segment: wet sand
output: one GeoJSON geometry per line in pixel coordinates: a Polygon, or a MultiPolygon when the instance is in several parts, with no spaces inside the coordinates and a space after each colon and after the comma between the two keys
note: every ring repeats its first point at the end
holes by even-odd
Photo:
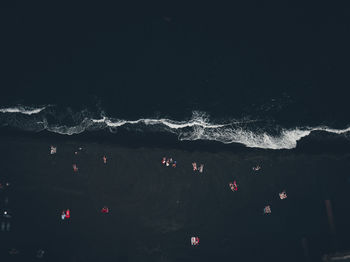
{"type": "Polygon", "coordinates": [[[2,137],[0,142],[1,164],[1,179],[10,181],[11,187],[1,193],[2,200],[5,195],[9,197],[8,207],[13,213],[10,232],[1,232],[1,257],[11,260],[34,261],[36,252],[40,247],[46,252],[42,261],[231,261],[302,261],[304,257],[302,238],[307,238],[311,260],[319,260],[321,255],[333,249],[324,201],[328,198],[332,201],[337,232],[339,250],[350,246],[350,228],[347,222],[350,218],[348,205],[350,185],[349,181],[350,155],[306,154],[289,151],[269,151],[215,152],[178,149],[142,147],[128,147],[112,144],[83,141],[76,142],[71,138],[57,140],[22,137],[2,137]],[[161,164],[162,156],[171,157],[177,161],[177,168],[166,167],[161,164]],[[193,173],[192,161],[205,164],[203,174],[193,173]],[[72,211],[70,220],[62,221],[60,217],[61,211],[68,208],[72,211]],[[197,248],[190,245],[190,236],[199,236],[200,244],[197,248]],[[227,184],[235,179],[238,184],[238,192],[232,192],[227,184]],[[280,201],[278,193],[285,189],[289,198],[280,201]],[[271,204],[272,214],[264,216],[263,207],[271,204]],[[57,154],[49,155],[50,144],[57,145],[57,154]],[[14,247],[21,252],[15,256],[8,255],[8,250],[14,247]],[[255,174],[251,168],[259,163],[263,168],[255,174]],[[100,209],[106,205],[110,210],[110,214],[101,214],[100,209]],[[72,166],[75,162],[80,170],[74,174],[72,166]],[[102,156],[107,155],[107,164],[103,163],[102,156]]]}

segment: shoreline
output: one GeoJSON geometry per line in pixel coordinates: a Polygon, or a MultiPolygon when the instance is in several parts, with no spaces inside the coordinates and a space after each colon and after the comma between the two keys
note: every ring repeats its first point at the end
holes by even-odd
{"type": "Polygon", "coordinates": [[[64,141],[74,143],[78,142],[85,143],[98,143],[102,145],[112,145],[136,149],[145,147],[152,148],[175,149],[187,151],[200,151],[216,153],[219,152],[245,153],[279,152],[280,154],[289,153],[294,153],[298,154],[302,153],[315,154],[328,154],[342,155],[350,152],[350,140],[344,137],[337,137],[331,134],[325,135],[321,132],[314,132],[308,137],[303,138],[297,142],[296,148],[290,149],[273,149],[251,148],[239,143],[224,144],[220,142],[214,141],[199,140],[191,141],[179,141],[176,136],[172,134],[160,133],[153,133],[131,132],[124,130],[119,131],[116,133],[112,133],[107,130],[95,131],[85,131],[81,134],[69,135],[63,135],[46,131],[34,132],[26,131],[10,128],[2,128],[0,131],[0,137],[6,137],[10,139],[33,139],[51,141],[64,141]]]}

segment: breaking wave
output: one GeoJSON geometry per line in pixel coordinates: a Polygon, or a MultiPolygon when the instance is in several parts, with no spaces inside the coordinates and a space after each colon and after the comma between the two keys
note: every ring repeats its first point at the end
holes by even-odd
{"type": "Polygon", "coordinates": [[[343,129],[336,129],[325,126],[285,128],[262,121],[247,119],[237,120],[215,121],[211,120],[207,114],[200,112],[193,112],[192,117],[185,121],[178,121],[165,118],[146,118],[135,120],[126,120],[108,117],[103,112],[93,113],[86,110],[75,112],[71,109],[67,109],[59,111],[52,106],[34,107],[28,107],[20,106],[0,109],[0,124],[3,126],[15,127],[23,130],[38,132],[44,130],[64,135],[71,135],[78,134],[88,131],[93,131],[107,129],[114,134],[117,130],[122,128],[129,131],[144,132],[165,132],[173,134],[181,141],[185,141],[203,140],[220,142],[225,144],[238,143],[250,148],[273,149],[292,149],[296,147],[299,140],[315,131],[320,131],[340,135],[346,135],[350,131],[350,127],[343,129]]]}
{"type": "Polygon", "coordinates": [[[31,107],[18,106],[18,107],[0,108],[0,112],[3,113],[18,113],[28,115],[37,114],[44,110],[46,107],[33,108],[31,107]]]}

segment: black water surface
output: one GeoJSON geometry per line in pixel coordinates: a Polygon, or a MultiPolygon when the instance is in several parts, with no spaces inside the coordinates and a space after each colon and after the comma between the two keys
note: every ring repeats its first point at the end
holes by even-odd
{"type": "Polygon", "coordinates": [[[203,4],[197,6],[137,5],[133,6],[121,5],[106,7],[87,4],[69,7],[46,5],[32,6],[18,2],[2,11],[1,21],[6,25],[2,35],[4,49],[1,65],[3,76],[0,81],[3,92],[0,99],[1,106],[20,104],[29,105],[53,104],[78,110],[98,105],[111,116],[128,119],[156,116],[165,116],[180,120],[190,116],[193,110],[205,111],[214,118],[240,118],[248,116],[254,118],[271,119],[285,126],[328,124],[337,127],[345,127],[349,122],[347,106],[349,59],[349,20],[346,7],[325,5],[321,4],[297,7],[289,3],[280,4],[245,4],[225,6],[203,4]]]}

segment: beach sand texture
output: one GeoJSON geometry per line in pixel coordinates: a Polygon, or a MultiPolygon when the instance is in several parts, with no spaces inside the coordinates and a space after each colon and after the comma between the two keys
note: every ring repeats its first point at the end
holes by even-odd
{"type": "Polygon", "coordinates": [[[115,144],[74,141],[70,139],[58,141],[34,138],[1,138],[0,148],[1,158],[1,179],[10,181],[11,186],[0,194],[2,199],[5,195],[9,197],[9,208],[13,214],[10,232],[0,234],[1,243],[0,252],[4,259],[12,260],[35,257],[37,250],[41,248],[45,250],[43,261],[153,261],[277,261],[302,261],[304,252],[302,242],[303,236],[308,240],[311,258],[316,260],[332,246],[324,202],[327,198],[332,200],[337,230],[338,248],[349,246],[349,210],[348,205],[350,155],[305,154],[289,151],[215,152],[144,147],[140,148],[129,148],[115,144]],[[162,157],[171,157],[177,161],[177,168],[167,167],[161,164],[162,157]],[[203,174],[192,172],[192,163],[204,163],[203,174]],[[72,213],[69,220],[62,221],[59,214],[68,207],[72,213]],[[199,247],[192,247],[189,240],[193,236],[197,236],[201,239],[199,247]],[[234,180],[238,181],[238,192],[232,192],[228,184],[234,180]],[[10,256],[7,251],[13,248],[19,249],[20,254],[10,256]],[[263,207],[270,204],[272,213],[265,216],[263,207]],[[281,200],[278,194],[285,189],[289,198],[281,200]],[[57,146],[57,154],[50,155],[50,144],[57,146]],[[101,214],[102,206],[109,206],[109,214],[101,214]],[[258,172],[253,172],[252,167],[258,164],[263,168],[258,172]],[[72,164],[77,164],[78,172],[73,171],[72,164]],[[107,164],[102,163],[104,154],[107,158],[107,164]]]}

